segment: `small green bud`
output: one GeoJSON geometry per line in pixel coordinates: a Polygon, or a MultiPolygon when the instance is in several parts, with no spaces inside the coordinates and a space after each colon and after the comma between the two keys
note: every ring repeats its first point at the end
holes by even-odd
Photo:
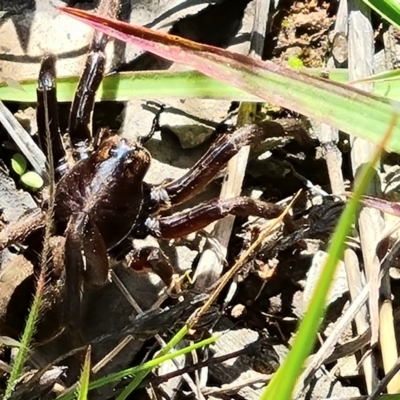
{"type": "Polygon", "coordinates": [[[22,175],[20,179],[23,184],[30,188],[35,189],[40,189],[44,184],[42,177],[40,175],[33,171],[29,171],[22,175]]]}
{"type": "Polygon", "coordinates": [[[20,153],[15,153],[11,160],[11,166],[14,172],[21,176],[24,174],[27,168],[27,161],[25,157],[20,153]]]}

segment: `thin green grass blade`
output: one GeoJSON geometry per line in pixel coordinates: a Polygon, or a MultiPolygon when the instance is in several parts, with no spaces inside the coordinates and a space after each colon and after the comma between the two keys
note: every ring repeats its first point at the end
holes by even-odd
{"type": "MultiPolygon", "coordinates": [[[[138,72],[127,72],[105,76],[96,94],[96,101],[125,101],[136,99],[185,98],[207,98],[237,100],[246,99],[250,101],[259,101],[257,97],[248,94],[239,89],[210,78],[196,71],[185,71],[181,72],[167,71],[140,71],[138,72]]],[[[35,103],[36,99],[37,78],[19,81],[22,90],[9,86],[4,82],[0,84],[0,100],[5,101],[35,103]]],[[[79,77],[57,77],[57,96],[59,102],[71,102],[75,93],[79,77]]]]}
{"type": "MultiPolygon", "coordinates": [[[[133,380],[129,384],[121,393],[116,400],[125,400],[140,384],[145,378],[152,370],[155,366],[153,365],[137,373],[133,380]]],[[[185,337],[188,332],[187,326],[184,326],[170,341],[159,353],[157,359],[165,357],[168,357],[168,353],[185,337]]],[[[172,353],[176,355],[176,352],[172,353]]]]}
{"type": "MultiPolygon", "coordinates": [[[[96,95],[96,101],[127,101],[135,99],[143,99],[152,100],[166,98],[188,98],[217,99],[233,101],[261,101],[259,98],[227,84],[208,77],[196,71],[156,71],[140,72],[135,71],[105,76],[96,95]]],[[[393,100],[400,100],[400,86],[399,71],[396,70],[366,78],[365,81],[375,82],[373,94],[393,100]]],[[[37,78],[19,82],[21,89],[9,86],[0,82],[0,100],[5,101],[24,103],[31,103],[36,102],[36,94],[37,78]]],[[[72,102],[79,79],[78,75],[70,77],[58,77],[57,83],[58,102],[72,102]]],[[[344,83],[348,81],[348,69],[335,69],[328,71],[324,69],[304,69],[300,71],[313,76],[327,76],[334,81],[344,83]]]]}
{"type": "Polygon", "coordinates": [[[153,362],[153,366],[151,366],[151,360],[149,363],[149,367],[145,369],[138,373],[132,381],[122,392],[118,397],[117,400],[126,400],[131,393],[138,387],[143,380],[156,366],[154,362],[158,361],[157,362],[158,366],[160,364],[159,360],[162,359],[165,361],[169,360],[178,356],[178,353],[185,349],[191,349],[190,351],[186,351],[182,354],[187,354],[190,352],[195,350],[194,346],[197,345],[196,349],[202,348],[206,346],[211,344],[217,340],[219,336],[213,336],[194,345],[188,346],[181,350],[176,351],[172,353],[168,354],[186,335],[188,332],[187,326],[184,326],[170,341],[159,353],[156,359],[152,360],[153,362]]]}
{"type": "Polygon", "coordinates": [[[84,363],[80,380],[77,392],[77,399],[80,400],[87,400],[88,396],[91,366],[91,347],[89,346],[87,350],[84,363]]]}
{"type": "Polygon", "coordinates": [[[355,81],[358,83],[374,83],[383,82],[400,81],[400,69],[396,69],[394,70],[386,71],[355,81]]]}
{"type": "Polygon", "coordinates": [[[30,311],[27,319],[26,324],[20,343],[20,347],[13,365],[11,373],[7,383],[5,394],[2,400],[8,400],[11,396],[17,382],[22,373],[28,354],[29,350],[39,317],[40,310],[42,302],[42,298],[44,290],[45,281],[43,276],[40,276],[38,280],[35,295],[33,299],[30,311]]]}
{"type": "Polygon", "coordinates": [[[338,263],[343,257],[345,246],[345,240],[351,228],[357,214],[362,196],[366,191],[375,171],[374,167],[378,161],[383,150],[393,131],[392,127],[398,122],[398,114],[395,114],[389,129],[383,139],[371,162],[362,170],[353,196],[346,206],[333,235],[331,244],[328,250],[328,258],[321,275],[319,279],[308,310],[301,323],[292,348],[284,362],[275,375],[267,387],[261,398],[263,400],[290,400],[298,378],[300,375],[305,361],[311,352],[315,343],[317,333],[323,316],[325,312],[326,298],[330,288],[336,269],[338,263]]]}
{"type": "MultiPolygon", "coordinates": [[[[96,101],[127,101],[135,99],[145,99],[150,100],[164,98],[198,98],[223,99],[235,101],[259,101],[260,99],[237,88],[209,77],[196,71],[175,71],[162,70],[158,71],[138,71],[124,72],[105,76],[96,94],[96,101]]],[[[36,103],[37,76],[33,78],[20,81],[18,87],[8,85],[6,82],[0,82],[0,100],[5,101],[23,103],[36,103]]],[[[59,102],[72,102],[80,77],[76,76],[57,77],[57,97],[59,102]]],[[[315,76],[332,75],[337,82],[348,82],[348,70],[334,70],[330,72],[320,69],[303,69],[303,71],[315,76]]]]}
{"type": "Polygon", "coordinates": [[[375,11],[383,18],[398,28],[400,28],[400,3],[396,0],[363,0],[365,4],[366,4],[375,11]]]}
{"type": "MultiPolygon", "coordinates": [[[[162,363],[190,352],[206,346],[215,342],[220,336],[215,335],[202,341],[170,353],[168,352],[184,338],[187,333],[187,328],[183,327],[171,340],[167,345],[159,354],[156,358],[136,367],[131,368],[115,373],[108,375],[90,383],[89,386],[89,390],[96,389],[120,380],[134,375],[137,376],[144,372],[147,374],[162,363]]],[[[71,400],[76,397],[73,391],[60,395],[56,400],[71,400]]]]}

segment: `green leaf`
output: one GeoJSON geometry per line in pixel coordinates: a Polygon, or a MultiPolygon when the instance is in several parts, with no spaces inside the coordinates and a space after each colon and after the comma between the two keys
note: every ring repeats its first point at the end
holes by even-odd
{"type": "Polygon", "coordinates": [[[363,0],[365,4],[366,4],[379,14],[382,17],[398,28],[400,28],[400,3],[396,0],[363,0]]]}
{"type": "Polygon", "coordinates": [[[87,350],[83,367],[80,379],[78,390],[77,389],[78,400],[86,400],[88,397],[89,386],[91,367],[91,347],[89,346],[87,350]]]}
{"type": "Polygon", "coordinates": [[[33,171],[29,171],[22,175],[20,179],[23,184],[28,187],[32,189],[39,189],[43,187],[44,183],[43,179],[40,175],[33,171]]]}
{"type": "MultiPolygon", "coordinates": [[[[134,71],[109,75],[104,77],[96,94],[96,101],[126,101],[134,99],[145,99],[150,100],[164,98],[208,98],[238,100],[246,99],[250,101],[255,101],[259,99],[229,85],[207,77],[196,71],[134,71]]],[[[1,101],[22,102],[36,102],[37,77],[19,81],[21,90],[4,82],[0,82],[0,97],[1,101]]],[[[72,102],[80,76],[57,77],[57,97],[59,102],[72,102]]]]}
{"type": "Polygon", "coordinates": [[[18,153],[14,155],[11,160],[11,166],[14,172],[21,176],[25,173],[27,166],[27,161],[25,157],[20,153],[18,153]]]}
{"type": "MultiPolygon", "coordinates": [[[[158,100],[164,98],[207,98],[235,101],[259,101],[259,98],[227,84],[208,77],[196,71],[131,71],[105,76],[96,94],[95,101],[127,101],[137,99],[158,100]]],[[[22,89],[8,85],[4,82],[0,82],[0,100],[14,102],[25,102],[29,103],[36,102],[36,95],[37,77],[17,82],[22,89]]],[[[373,76],[356,82],[375,82],[373,94],[397,101],[400,97],[400,81],[399,72],[395,71],[373,76]]],[[[59,102],[72,102],[80,76],[69,76],[57,78],[57,96],[59,102]]],[[[309,68],[299,68],[300,71],[313,76],[328,76],[330,80],[343,83],[348,82],[348,69],[334,69],[330,70],[309,68]]]]}
{"type": "Polygon", "coordinates": [[[400,69],[394,69],[396,70],[385,71],[362,79],[358,79],[355,83],[373,83],[390,82],[394,81],[395,82],[399,82],[400,80],[400,69]]]}

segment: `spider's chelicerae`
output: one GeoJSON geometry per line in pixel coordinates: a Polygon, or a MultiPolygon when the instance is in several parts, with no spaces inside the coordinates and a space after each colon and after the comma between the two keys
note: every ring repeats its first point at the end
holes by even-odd
{"type": "MultiPolygon", "coordinates": [[[[220,135],[203,157],[182,177],[155,185],[146,184],[144,180],[151,161],[151,155],[142,142],[134,143],[103,128],[93,141],[89,124],[94,103],[94,96],[103,76],[105,59],[103,50],[107,39],[101,34],[96,34],[71,109],[68,133],[73,151],[74,165],[69,166],[59,131],[56,99],[54,58],[50,55],[43,60],[39,77],[37,114],[39,142],[45,154],[49,154],[46,144],[46,129],[50,133],[56,179],[54,217],[54,235],[64,239],[61,251],[65,271],[64,298],[64,324],[74,336],[79,332],[81,303],[84,281],[100,286],[105,284],[108,279],[110,252],[127,237],[152,235],[163,239],[178,238],[201,229],[228,214],[260,216],[270,218],[276,217],[283,211],[279,206],[245,197],[212,200],[185,211],[166,216],[158,216],[159,212],[185,202],[200,192],[242,147],[263,139],[266,135],[262,127],[254,125],[243,127],[234,132],[220,135]]],[[[0,250],[17,241],[22,242],[33,232],[43,228],[45,221],[45,211],[38,209],[21,221],[8,227],[0,233],[0,250]]],[[[141,262],[146,263],[146,249],[134,253],[141,262]]]]}

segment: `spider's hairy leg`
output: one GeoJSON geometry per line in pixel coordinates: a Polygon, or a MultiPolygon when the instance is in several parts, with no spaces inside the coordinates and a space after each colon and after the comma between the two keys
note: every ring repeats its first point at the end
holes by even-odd
{"type": "Polygon", "coordinates": [[[64,313],[63,317],[65,325],[69,331],[74,346],[82,345],[83,343],[80,331],[81,321],[82,296],[84,280],[99,286],[103,285],[107,282],[109,269],[106,246],[96,226],[87,214],[83,213],[79,213],[71,217],[66,231],[65,252],[65,292],[64,313]],[[84,266],[83,255],[85,256],[86,262],[84,266]]]}
{"type": "MultiPolygon", "coordinates": [[[[80,79],[76,93],[71,107],[68,132],[74,149],[73,156],[76,161],[87,157],[90,150],[92,138],[91,128],[90,128],[94,106],[96,93],[103,78],[106,63],[105,48],[108,42],[108,36],[99,32],[95,32],[86,61],[83,73],[80,79]]],[[[102,15],[107,16],[114,19],[117,15],[119,10],[119,0],[103,0],[100,5],[98,11],[102,15]]]]}
{"type": "Polygon", "coordinates": [[[74,151],[73,155],[75,160],[79,160],[87,157],[87,153],[90,149],[90,145],[92,136],[90,127],[96,92],[102,80],[106,59],[105,61],[104,49],[108,39],[104,36],[98,40],[93,40],[90,53],[87,58],[84,70],[79,82],[76,94],[72,103],[68,130],[74,151]]]}
{"type": "Polygon", "coordinates": [[[135,248],[126,255],[125,260],[130,269],[140,273],[151,271],[157,274],[168,288],[171,286],[175,271],[170,260],[159,247],[148,246],[137,249],[135,248]]]}
{"type": "Polygon", "coordinates": [[[144,202],[144,208],[150,213],[154,213],[161,209],[166,208],[183,203],[202,191],[205,186],[211,181],[227,163],[242,147],[257,142],[261,141],[269,136],[268,130],[265,126],[259,125],[250,125],[240,128],[232,133],[226,133],[218,137],[209,149],[189,171],[181,177],[170,182],[151,188],[148,199],[144,202]]]}
{"type": "Polygon", "coordinates": [[[55,57],[52,55],[48,55],[42,61],[38,79],[37,96],[37,111],[36,115],[37,119],[39,144],[47,159],[49,159],[49,150],[47,144],[46,134],[48,129],[52,145],[53,165],[54,170],[59,177],[65,174],[68,168],[65,150],[63,146],[60,134],[59,123],[56,84],[55,57]],[[48,126],[45,125],[48,120],[48,126]]]}
{"type": "Polygon", "coordinates": [[[19,220],[7,225],[4,229],[0,231],[0,251],[1,251],[13,244],[22,242],[32,233],[40,229],[44,228],[45,224],[45,212],[39,208],[29,210],[20,217],[19,220]]]}
{"type": "MultiPolygon", "coordinates": [[[[242,216],[253,216],[267,218],[269,219],[278,217],[283,211],[283,207],[271,203],[253,199],[248,197],[237,197],[228,199],[215,199],[190,209],[169,216],[158,218],[148,218],[145,222],[146,227],[148,228],[151,235],[165,239],[172,239],[179,238],[202,229],[211,223],[229,215],[242,216]]],[[[290,217],[286,217],[284,221],[287,229],[291,230],[295,229],[290,217]]]]}

